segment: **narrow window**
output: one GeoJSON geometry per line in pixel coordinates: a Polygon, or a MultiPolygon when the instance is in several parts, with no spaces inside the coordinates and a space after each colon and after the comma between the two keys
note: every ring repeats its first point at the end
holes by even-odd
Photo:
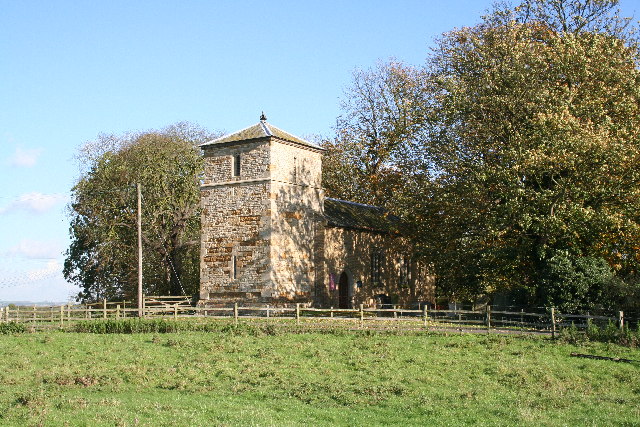
{"type": "Polygon", "coordinates": [[[237,177],[240,176],[241,168],[241,159],[240,154],[237,154],[233,156],[233,176],[237,177]]]}
{"type": "Polygon", "coordinates": [[[292,182],[295,183],[297,183],[298,168],[298,161],[297,157],[294,157],[293,162],[293,178],[292,182]]]}
{"type": "Polygon", "coordinates": [[[232,261],[231,270],[231,279],[235,280],[237,277],[237,260],[235,255],[233,255],[232,258],[231,263],[232,261]]]}
{"type": "Polygon", "coordinates": [[[374,248],[371,253],[371,276],[372,286],[375,287],[382,286],[381,279],[381,265],[382,255],[380,249],[374,248]]]}
{"type": "Polygon", "coordinates": [[[399,262],[399,287],[408,287],[410,280],[410,261],[408,256],[401,256],[399,262]]]}

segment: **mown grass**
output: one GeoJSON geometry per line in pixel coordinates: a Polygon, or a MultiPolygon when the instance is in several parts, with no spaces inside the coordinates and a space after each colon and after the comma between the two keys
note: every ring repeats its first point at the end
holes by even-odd
{"type": "Polygon", "coordinates": [[[54,331],[0,336],[0,425],[208,425],[633,425],[640,425],[640,365],[570,357],[571,352],[585,353],[639,360],[640,351],[608,343],[564,343],[538,337],[487,335],[454,335],[415,333],[401,335],[344,331],[297,333],[218,322],[205,331],[103,335],[54,331]]]}

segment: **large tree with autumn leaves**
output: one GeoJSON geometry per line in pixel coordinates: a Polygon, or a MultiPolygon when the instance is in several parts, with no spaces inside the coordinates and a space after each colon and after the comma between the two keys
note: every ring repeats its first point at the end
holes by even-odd
{"type": "Polygon", "coordinates": [[[553,304],[590,305],[602,300],[618,279],[634,280],[639,261],[640,163],[640,78],[637,48],[612,35],[588,31],[564,32],[538,21],[522,23],[511,21],[498,25],[482,25],[445,34],[430,64],[434,95],[429,146],[437,173],[435,200],[440,209],[431,218],[443,224],[444,240],[465,258],[447,270],[449,280],[474,283],[477,291],[491,291],[501,288],[525,287],[537,301],[553,304]]]}

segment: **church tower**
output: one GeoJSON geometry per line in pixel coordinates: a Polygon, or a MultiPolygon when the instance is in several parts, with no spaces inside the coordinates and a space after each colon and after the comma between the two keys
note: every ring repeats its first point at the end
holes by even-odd
{"type": "Polygon", "coordinates": [[[323,149],[275,127],[262,115],[258,124],[201,145],[205,164],[201,195],[202,211],[200,300],[205,303],[223,304],[237,301],[263,303],[310,302],[316,280],[318,256],[314,247],[322,220],[321,158],[323,149]]]}

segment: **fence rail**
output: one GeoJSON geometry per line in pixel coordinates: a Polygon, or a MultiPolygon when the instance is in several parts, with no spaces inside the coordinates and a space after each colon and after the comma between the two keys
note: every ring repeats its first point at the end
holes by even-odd
{"type": "MultiPolygon", "coordinates": [[[[626,321],[623,312],[619,311],[617,316],[610,316],[561,313],[552,308],[544,313],[502,310],[494,310],[488,305],[484,310],[440,309],[428,309],[425,305],[420,309],[364,307],[353,309],[304,307],[299,304],[293,307],[248,306],[214,307],[194,307],[186,304],[186,300],[163,297],[154,297],[153,303],[144,305],[143,318],[233,318],[236,323],[239,318],[292,318],[298,323],[310,320],[321,321],[347,321],[359,328],[378,328],[382,325],[406,329],[449,327],[462,328],[514,329],[548,333],[555,335],[558,330],[572,325],[580,329],[586,328],[589,323],[604,324],[613,323],[622,329],[625,325],[638,327],[638,320],[626,321]]],[[[113,302],[104,301],[96,304],[51,306],[31,306],[5,307],[0,309],[0,322],[14,322],[31,324],[35,328],[61,327],[68,323],[92,319],[120,319],[138,317],[138,307],[127,301],[113,302]]]]}

